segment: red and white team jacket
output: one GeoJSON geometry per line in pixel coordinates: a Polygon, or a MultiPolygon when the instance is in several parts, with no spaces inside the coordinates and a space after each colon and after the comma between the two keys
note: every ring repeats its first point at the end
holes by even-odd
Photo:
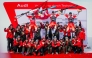
{"type": "Polygon", "coordinates": [[[6,38],[8,38],[13,39],[14,35],[14,32],[13,32],[8,28],[3,30],[5,31],[3,32],[7,32],[6,38]]]}
{"type": "Polygon", "coordinates": [[[23,44],[22,41],[19,41],[19,42],[15,39],[14,38],[13,45],[14,46],[18,46],[22,47],[23,44]]]}

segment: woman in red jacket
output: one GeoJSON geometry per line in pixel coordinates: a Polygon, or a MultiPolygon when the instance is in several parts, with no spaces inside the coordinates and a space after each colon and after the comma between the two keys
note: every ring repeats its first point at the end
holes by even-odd
{"type": "Polygon", "coordinates": [[[53,55],[55,51],[57,55],[59,53],[59,49],[60,43],[59,44],[57,38],[54,38],[52,42],[52,53],[53,55]]]}
{"type": "Polygon", "coordinates": [[[24,56],[25,54],[26,51],[27,53],[28,43],[29,43],[27,39],[23,42],[22,53],[24,56]]]}
{"type": "Polygon", "coordinates": [[[15,53],[18,52],[21,53],[22,51],[22,42],[19,36],[17,39],[14,39],[13,44],[14,51],[15,53]],[[18,50],[19,51],[17,51],[17,50],[18,50]]]}
{"type": "Polygon", "coordinates": [[[14,50],[13,49],[13,41],[14,33],[14,29],[12,25],[11,25],[6,29],[5,27],[4,30],[6,33],[7,31],[7,36],[6,37],[8,42],[8,46],[7,47],[8,51],[14,50]]]}
{"type": "Polygon", "coordinates": [[[82,53],[83,52],[82,47],[82,43],[79,37],[78,37],[76,41],[77,41],[75,45],[77,46],[76,50],[77,48],[77,53],[82,53]]]}

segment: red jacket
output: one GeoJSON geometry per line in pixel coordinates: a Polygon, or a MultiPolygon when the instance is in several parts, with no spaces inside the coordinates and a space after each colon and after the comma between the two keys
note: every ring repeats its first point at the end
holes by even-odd
{"type": "Polygon", "coordinates": [[[34,44],[34,48],[37,50],[42,49],[40,48],[44,47],[45,43],[42,41],[40,41],[39,44],[35,45],[37,44],[34,44]]]}
{"type": "Polygon", "coordinates": [[[13,39],[14,35],[14,32],[10,32],[12,31],[9,29],[4,29],[5,32],[7,32],[6,38],[8,38],[13,39]]]}
{"type": "Polygon", "coordinates": [[[32,28],[30,31],[30,39],[32,39],[34,35],[33,32],[32,28]]]}
{"type": "Polygon", "coordinates": [[[64,32],[64,36],[68,33],[66,31],[62,31],[64,32]]]}
{"type": "Polygon", "coordinates": [[[25,27],[25,34],[28,34],[30,32],[28,28],[25,27]]]}
{"type": "Polygon", "coordinates": [[[69,30],[67,35],[70,36],[71,36],[71,31],[69,30]]]}
{"type": "Polygon", "coordinates": [[[34,44],[30,42],[28,42],[27,46],[28,44],[28,47],[34,47],[34,44]]]}
{"type": "Polygon", "coordinates": [[[51,28],[55,27],[56,23],[57,22],[51,21],[49,25],[50,28],[51,26],[51,28]]]}
{"type": "Polygon", "coordinates": [[[22,46],[23,45],[21,40],[20,42],[19,40],[19,42],[15,39],[14,38],[13,45],[14,46],[19,46],[17,45],[22,46]]]}
{"type": "Polygon", "coordinates": [[[77,37],[76,44],[75,42],[74,46],[81,47],[82,45],[81,40],[78,38],[77,37]]]}
{"type": "Polygon", "coordinates": [[[72,40],[72,45],[75,46],[76,46],[77,41],[76,40],[72,40]]]}
{"type": "Polygon", "coordinates": [[[28,42],[23,41],[25,42],[23,42],[23,47],[28,47],[28,42]]]}
{"type": "Polygon", "coordinates": [[[37,48],[37,50],[45,46],[45,42],[42,41],[42,39],[39,43],[39,44],[37,48]]]}
{"type": "Polygon", "coordinates": [[[60,46],[60,42],[58,41],[56,41],[56,44],[53,40],[52,43],[52,47],[56,47],[60,46]]]}
{"type": "Polygon", "coordinates": [[[80,33],[79,31],[79,36],[81,40],[85,40],[85,32],[81,31],[80,33]]]}

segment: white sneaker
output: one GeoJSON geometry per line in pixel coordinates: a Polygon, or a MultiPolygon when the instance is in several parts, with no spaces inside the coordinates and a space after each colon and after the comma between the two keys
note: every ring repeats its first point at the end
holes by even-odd
{"type": "Polygon", "coordinates": [[[53,52],[52,55],[54,54],[53,52]]]}
{"type": "Polygon", "coordinates": [[[58,52],[55,53],[58,55],[58,52]]]}
{"type": "Polygon", "coordinates": [[[68,54],[68,52],[65,53],[68,54]]]}

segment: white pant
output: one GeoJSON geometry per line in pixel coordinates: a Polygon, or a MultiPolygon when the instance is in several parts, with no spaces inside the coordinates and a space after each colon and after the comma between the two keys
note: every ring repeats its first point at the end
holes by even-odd
{"type": "Polygon", "coordinates": [[[45,32],[46,34],[45,29],[41,29],[41,33],[40,31],[41,38],[45,38],[45,32]]]}

